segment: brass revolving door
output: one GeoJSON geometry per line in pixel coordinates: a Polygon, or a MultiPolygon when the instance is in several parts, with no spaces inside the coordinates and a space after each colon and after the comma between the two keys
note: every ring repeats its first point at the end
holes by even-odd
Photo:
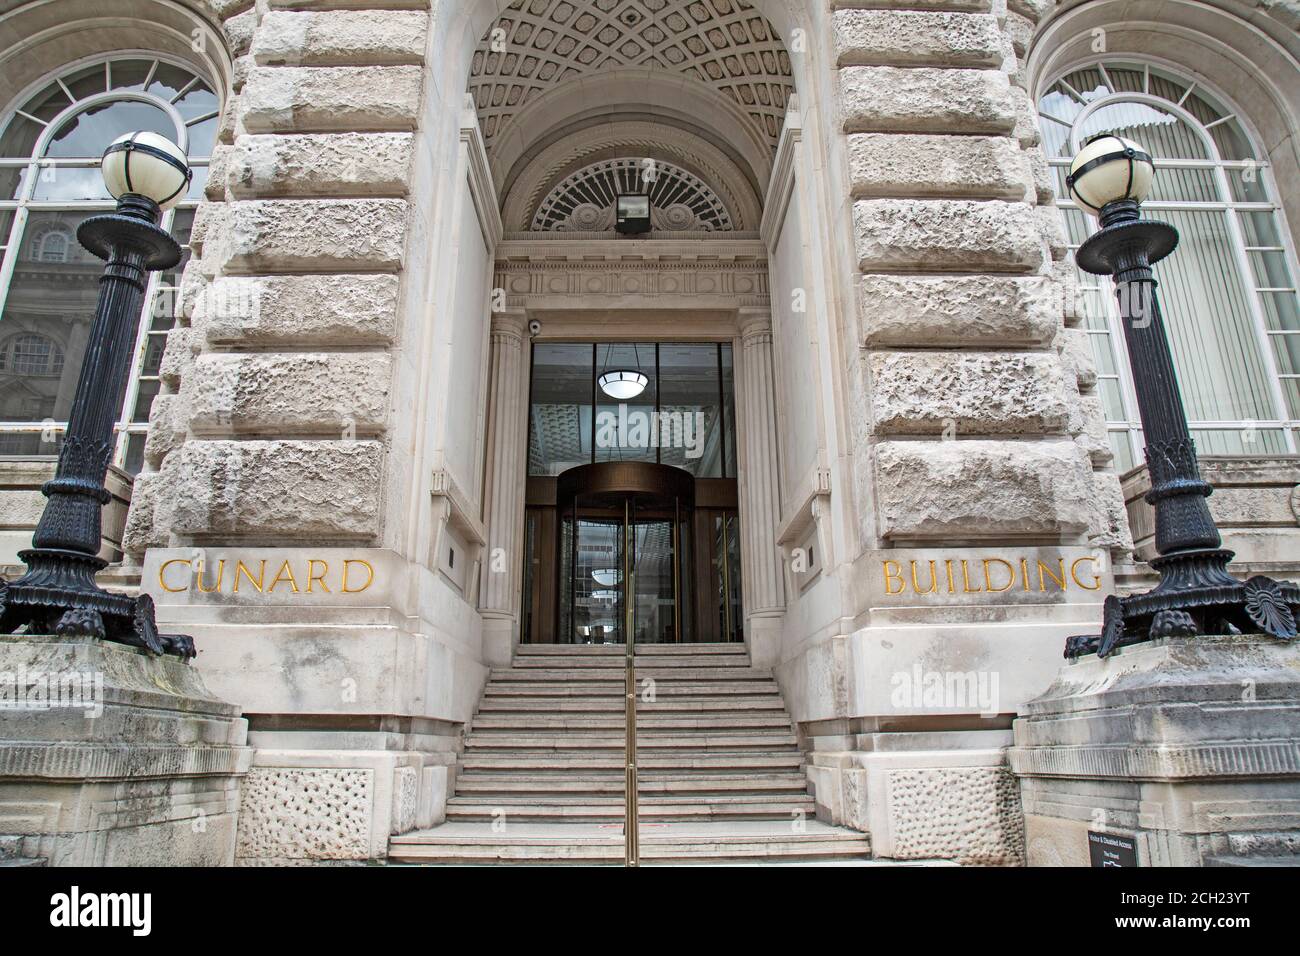
{"type": "Polygon", "coordinates": [[[558,475],[556,495],[559,524],[559,641],[578,644],[675,643],[691,639],[689,576],[690,519],[694,504],[694,478],[687,472],[667,465],[640,462],[609,462],[580,466],[558,475]]]}

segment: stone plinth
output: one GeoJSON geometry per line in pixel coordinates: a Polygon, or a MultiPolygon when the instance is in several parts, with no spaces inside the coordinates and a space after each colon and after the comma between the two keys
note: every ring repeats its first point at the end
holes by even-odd
{"type": "Polygon", "coordinates": [[[1255,635],[1181,638],[1128,647],[1104,661],[1093,655],[1065,665],[1047,692],[1027,704],[1015,724],[1010,763],[1022,786],[1028,865],[1089,865],[1088,831],[1134,837],[1139,866],[1201,866],[1225,859],[1271,859],[1300,853],[1300,646],[1255,635]]]}
{"type": "Polygon", "coordinates": [[[240,781],[250,767],[253,751],[245,745],[246,725],[237,706],[214,698],[195,669],[178,659],[88,638],[0,635],[0,843],[15,849],[17,856],[58,866],[225,865],[233,862],[240,781]]]}

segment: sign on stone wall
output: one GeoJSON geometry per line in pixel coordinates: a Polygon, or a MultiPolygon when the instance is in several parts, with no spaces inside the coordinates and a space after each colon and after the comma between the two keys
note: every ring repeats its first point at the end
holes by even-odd
{"type": "Polygon", "coordinates": [[[871,607],[894,607],[1068,603],[1100,603],[1111,588],[1110,562],[1104,550],[1062,547],[998,548],[908,549],[879,550],[868,553],[864,564],[871,607]]]}
{"type": "Polygon", "coordinates": [[[196,548],[151,549],[146,557],[141,586],[161,604],[372,604],[377,592],[390,592],[401,570],[393,552],[378,549],[316,548],[196,548]]]}

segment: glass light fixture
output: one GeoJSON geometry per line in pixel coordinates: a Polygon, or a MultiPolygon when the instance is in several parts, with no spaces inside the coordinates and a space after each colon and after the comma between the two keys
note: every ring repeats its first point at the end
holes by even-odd
{"type": "Polygon", "coordinates": [[[619,591],[612,589],[600,589],[591,591],[591,596],[594,600],[608,602],[613,602],[619,597],[619,591]]]}
{"type": "Polygon", "coordinates": [[[613,568],[606,568],[602,569],[597,569],[592,571],[592,576],[595,581],[604,587],[610,587],[620,582],[622,577],[622,573],[619,569],[613,568]]]}
{"type": "Polygon", "coordinates": [[[101,163],[102,176],[110,193],[116,200],[128,194],[142,196],[155,203],[163,210],[171,209],[184,195],[190,184],[192,173],[183,151],[166,137],[154,132],[142,131],[123,135],[112,142],[104,152],[101,163]]]}
{"type": "Polygon", "coordinates": [[[644,391],[648,384],[648,377],[639,371],[628,369],[614,369],[601,374],[598,379],[598,383],[602,391],[611,398],[622,401],[637,397],[644,391]]]}
{"type": "Polygon", "coordinates": [[[1154,168],[1151,156],[1136,142],[1111,134],[1102,134],[1090,138],[1075,156],[1066,179],[1067,188],[1076,201],[1095,215],[1109,203],[1127,200],[1139,203],[1146,199],[1152,185],[1154,168]]]}

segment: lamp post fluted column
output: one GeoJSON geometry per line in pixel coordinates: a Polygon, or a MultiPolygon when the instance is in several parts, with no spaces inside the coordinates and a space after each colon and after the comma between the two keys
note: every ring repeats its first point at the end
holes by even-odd
{"type": "Polygon", "coordinates": [[[180,245],[158,225],[164,202],[173,203],[190,179],[180,150],[156,134],[133,134],[114,143],[105,155],[105,178],[113,192],[110,157],[119,160],[126,188],[148,189],[154,196],[122,190],[115,212],[88,218],[78,229],[77,238],[88,251],[106,261],[67,428],[53,479],[41,489],[48,500],[33,536],[33,546],[18,553],[29,570],[15,582],[0,585],[0,633],[11,633],[25,626],[28,632],[99,637],[189,657],[194,653],[191,639],[182,635],[158,635],[149,595],[130,596],[106,591],[97,586],[94,575],[108,564],[100,555],[102,506],[110,500],[104,484],[114,442],[114,428],[130,373],[134,345],[149,272],[174,267],[181,259],[180,245]]]}
{"type": "Polygon", "coordinates": [[[1088,273],[1113,277],[1146,445],[1145,454],[1152,485],[1145,498],[1154,507],[1157,556],[1150,562],[1160,575],[1158,586],[1149,592],[1106,599],[1102,635],[1069,638],[1065,654],[1071,657],[1093,652],[1105,657],[1120,646],[1156,638],[1258,630],[1288,640],[1296,637],[1296,616],[1300,609],[1300,588],[1259,575],[1241,583],[1227,571],[1234,554],[1225,548],[1206,501],[1213,488],[1202,478],[1176,376],[1152,267],[1175,250],[1179,236],[1171,224],[1140,218],[1140,203],[1150,185],[1154,165],[1139,145],[1112,135],[1091,140],[1074,160],[1067,182],[1076,200],[1099,215],[1101,229],[1082,244],[1076,255],[1077,264],[1088,273]]]}

